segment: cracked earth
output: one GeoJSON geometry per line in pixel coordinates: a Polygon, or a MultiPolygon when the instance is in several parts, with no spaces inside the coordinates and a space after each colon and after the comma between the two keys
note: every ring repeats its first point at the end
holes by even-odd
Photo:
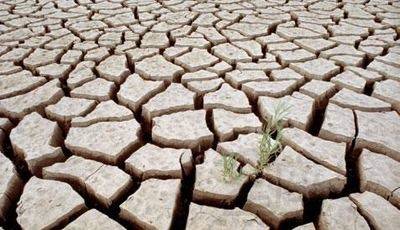
{"type": "Polygon", "coordinates": [[[400,229],[400,2],[396,0],[301,0],[295,1],[271,0],[219,0],[197,1],[169,0],[0,0],[0,229],[290,229],[400,229]],[[250,174],[258,163],[262,128],[281,102],[290,106],[285,116],[282,143],[284,147],[273,161],[258,174],[250,174]],[[238,155],[232,164],[244,173],[230,182],[223,179],[223,157],[233,153],[238,155]]]}

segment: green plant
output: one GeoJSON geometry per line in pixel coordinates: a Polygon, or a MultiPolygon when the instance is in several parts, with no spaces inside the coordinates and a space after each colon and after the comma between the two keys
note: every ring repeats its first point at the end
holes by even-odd
{"type": "Polygon", "coordinates": [[[274,109],[274,114],[266,119],[264,126],[263,124],[262,136],[259,147],[259,155],[258,170],[262,170],[268,165],[272,158],[276,156],[282,149],[281,141],[282,135],[283,125],[283,121],[290,107],[283,103],[279,102],[274,109]],[[275,136],[275,138],[272,137],[275,136]]]}
{"type": "Polygon", "coordinates": [[[229,154],[227,155],[223,155],[223,177],[225,181],[231,181],[240,177],[240,172],[238,172],[237,167],[237,163],[236,158],[237,160],[237,155],[235,154],[229,154]]]}

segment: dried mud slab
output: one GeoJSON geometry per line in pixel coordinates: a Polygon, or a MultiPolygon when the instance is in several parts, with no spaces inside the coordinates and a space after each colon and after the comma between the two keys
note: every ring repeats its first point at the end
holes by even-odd
{"type": "Polygon", "coordinates": [[[89,229],[97,229],[101,230],[114,229],[121,230],[125,229],[125,228],[115,221],[95,209],[91,209],[83,214],[75,220],[66,226],[64,229],[68,230],[89,229]]]}
{"type": "Polygon", "coordinates": [[[354,115],[352,109],[343,108],[332,103],[329,103],[326,108],[324,116],[324,120],[319,133],[318,136],[325,139],[337,142],[345,142],[349,145],[355,137],[356,132],[355,121],[354,115]]]}
{"type": "Polygon", "coordinates": [[[86,209],[84,201],[82,197],[72,189],[72,187],[65,183],[61,182],[40,179],[36,177],[32,177],[24,187],[24,190],[17,205],[17,221],[23,229],[48,229],[55,228],[59,225],[67,222],[70,217],[84,211],[86,209]]]}
{"type": "Polygon", "coordinates": [[[391,158],[384,155],[375,153],[370,151],[364,148],[358,160],[358,171],[360,179],[360,189],[362,192],[366,191],[370,191],[382,196],[384,198],[389,200],[394,206],[400,207],[400,198],[399,194],[395,192],[398,188],[400,184],[400,163],[396,161],[391,158]]]}
{"type": "Polygon", "coordinates": [[[214,135],[208,128],[206,122],[206,110],[196,110],[194,111],[189,111],[179,112],[168,115],[164,115],[153,119],[152,138],[153,141],[160,144],[168,147],[179,148],[185,148],[192,149],[201,147],[206,149],[211,145],[214,139],[214,135]]]}
{"type": "Polygon", "coordinates": [[[65,157],[60,146],[62,142],[62,133],[57,123],[46,119],[42,117],[38,113],[34,112],[24,117],[20,123],[10,132],[10,140],[14,151],[19,159],[21,159],[25,161],[31,173],[40,173],[42,167],[50,165],[55,162],[64,160],[65,157]]]}
{"type": "Polygon", "coordinates": [[[251,212],[255,214],[266,223],[267,223],[272,227],[278,229],[282,221],[289,220],[301,220],[303,215],[304,210],[303,205],[302,194],[295,193],[274,185],[268,182],[263,179],[257,179],[255,182],[248,195],[247,200],[243,208],[245,210],[251,212]]]}
{"type": "Polygon", "coordinates": [[[14,201],[15,202],[18,198],[18,194],[22,191],[23,183],[20,177],[15,170],[13,163],[0,152],[0,172],[2,176],[0,178],[0,220],[4,221],[6,217],[6,213],[10,210],[9,209],[14,201]]]}
{"type": "Polygon", "coordinates": [[[22,119],[26,115],[34,111],[44,109],[47,105],[56,103],[60,99],[65,95],[60,87],[60,82],[56,79],[51,81],[27,93],[20,95],[0,100],[0,113],[9,117],[17,119],[22,119]]]}
{"type": "Polygon", "coordinates": [[[194,110],[194,103],[196,94],[187,89],[183,85],[176,83],[172,83],[166,90],[158,94],[152,98],[145,104],[142,107],[142,116],[149,122],[153,119],[151,118],[167,114],[188,110],[194,110]]]}
{"type": "Polygon", "coordinates": [[[214,207],[204,206],[193,203],[190,206],[190,207],[187,225],[187,229],[191,229],[195,230],[200,229],[212,229],[210,228],[219,229],[259,229],[267,230],[270,228],[262,222],[258,217],[251,213],[242,210],[238,208],[232,209],[219,209],[214,207]]]}
{"type": "Polygon", "coordinates": [[[114,83],[101,78],[97,78],[84,84],[74,89],[69,93],[71,93],[71,97],[82,98],[90,99],[99,101],[103,101],[110,100],[114,92],[116,87],[114,83]]]}
{"type": "Polygon", "coordinates": [[[179,180],[166,180],[150,179],[141,183],[140,188],[125,201],[120,206],[121,211],[119,212],[120,217],[129,222],[142,229],[168,229],[172,216],[175,203],[176,193],[180,184],[179,180]]]}
{"type": "Polygon", "coordinates": [[[357,93],[351,90],[346,89],[342,89],[330,99],[330,102],[338,105],[344,108],[348,108],[367,112],[380,112],[389,111],[391,110],[391,106],[390,104],[375,98],[363,94],[357,93]]]}
{"type": "Polygon", "coordinates": [[[61,122],[69,122],[76,117],[85,115],[89,112],[94,108],[95,108],[96,104],[94,100],[85,99],[81,98],[62,97],[56,104],[47,106],[45,109],[46,116],[51,119],[61,122]]]}
{"type": "Polygon", "coordinates": [[[287,96],[280,98],[275,98],[263,96],[258,99],[258,108],[262,117],[268,120],[274,114],[276,109],[280,106],[285,106],[287,110],[286,115],[283,120],[286,126],[290,125],[299,128],[303,130],[308,130],[311,125],[311,120],[313,115],[314,109],[314,100],[311,98],[307,99],[293,96],[287,96]]]}
{"type": "MultiPolygon", "coordinates": [[[[225,177],[223,173],[223,156],[214,150],[210,149],[205,152],[204,163],[196,166],[196,180],[194,190],[193,198],[195,202],[207,203],[217,205],[230,205],[234,203],[238,196],[243,186],[247,179],[243,174],[236,178],[225,177]]],[[[239,162],[235,161],[233,168],[234,169],[238,168],[239,162]]]]}
{"type": "Polygon", "coordinates": [[[292,191],[295,191],[300,193],[307,198],[324,197],[328,196],[330,194],[336,194],[342,191],[346,183],[346,179],[343,175],[339,174],[313,162],[291,148],[287,146],[284,149],[271,166],[268,167],[263,170],[263,176],[275,184],[280,185],[292,191]]]}
{"type": "Polygon", "coordinates": [[[233,88],[228,84],[224,83],[218,91],[212,92],[206,94],[203,99],[204,109],[214,109],[219,108],[234,112],[241,113],[251,113],[251,106],[248,99],[245,94],[241,91],[233,88]]]}
{"type": "Polygon", "coordinates": [[[394,230],[400,228],[400,219],[398,218],[400,215],[400,211],[386,200],[378,195],[367,191],[368,192],[350,194],[350,198],[357,206],[360,212],[366,219],[371,226],[376,229],[385,229],[394,230]]]}
{"type": "Polygon", "coordinates": [[[293,228],[293,230],[314,230],[316,229],[313,223],[309,223],[304,225],[303,225],[293,228]]]}
{"type": "Polygon", "coordinates": [[[140,108],[142,104],[143,104],[158,93],[160,93],[164,88],[164,82],[143,80],[138,74],[134,74],[129,76],[124,83],[120,86],[120,90],[117,94],[118,102],[123,105],[126,106],[135,112],[140,108]]]}
{"type": "Polygon", "coordinates": [[[72,118],[71,125],[73,127],[77,127],[88,126],[99,122],[112,121],[124,121],[129,120],[134,118],[134,115],[132,111],[125,107],[117,104],[113,100],[104,101],[99,103],[90,113],[83,117],[76,117],[72,118]]]}
{"type": "Polygon", "coordinates": [[[347,197],[332,200],[331,199],[327,199],[322,202],[321,212],[318,218],[318,225],[319,229],[354,229],[369,229],[369,225],[362,215],[357,211],[357,206],[347,197]]]}
{"type": "Polygon", "coordinates": [[[318,108],[324,107],[328,102],[329,98],[330,98],[336,93],[335,86],[333,83],[319,80],[311,80],[311,81],[302,86],[299,90],[299,92],[300,92],[313,98],[314,98],[317,109],[318,108]]]}
{"type": "Polygon", "coordinates": [[[212,117],[213,127],[220,141],[225,141],[233,138],[235,134],[242,133],[260,132],[262,127],[262,123],[260,122],[258,117],[254,114],[241,114],[228,111],[221,109],[214,109],[212,113],[212,117]]]}
{"type": "Polygon", "coordinates": [[[400,116],[395,112],[390,112],[374,113],[368,112],[356,111],[357,120],[358,124],[358,135],[356,139],[355,147],[360,149],[365,148],[369,149],[375,152],[384,154],[400,162],[400,143],[398,139],[400,131],[400,116]]]}
{"type": "Polygon", "coordinates": [[[19,72],[6,75],[2,75],[0,79],[0,99],[2,99],[12,97],[17,95],[26,93],[32,90],[45,83],[46,83],[46,79],[42,77],[33,77],[33,75],[28,71],[24,70],[19,72]]]}
{"type": "Polygon", "coordinates": [[[133,119],[131,120],[116,122],[101,122],[85,127],[71,127],[65,140],[65,146],[74,154],[87,158],[92,159],[111,164],[117,164],[121,158],[125,158],[127,154],[130,154],[132,150],[140,143],[139,136],[141,130],[140,125],[133,119]]]}
{"type": "Polygon", "coordinates": [[[96,69],[101,77],[119,84],[130,74],[128,67],[127,59],[125,55],[115,55],[107,57],[104,61],[100,62],[96,69]]]}
{"type": "Polygon", "coordinates": [[[332,170],[345,176],[346,174],[346,163],[345,159],[346,151],[346,143],[338,143],[330,141],[315,137],[308,133],[297,128],[286,128],[282,130],[283,134],[282,138],[282,142],[284,145],[288,145],[298,152],[318,163],[332,170]]]}
{"type": "Polygon", "coordinates": [[[191,153],[189,149],[181,149],[165,148],[161,148],[155,145],[148,143],[133,153],[125,162],[125,168],[131,175],[144,180],[151,178],[157,178],[161,179],[168,178],[181,178],[181,167],[179,163],[180,156],[185,153],[191,153]]]}
{"type": "Polygon", "coordinates": [[[221,153],[226,155],[234,153],[237,157],[237,160],[245,164],[249,164],[256,168],[259,157],[259,150],[260,144],[262,137],[262,135],[258,133],[250,133],[248,134],[239,134],[237,139],[232,141],[218,143],[217,147],[217,151],[221,153]]]}
{"type": "Polygon", "coordinates": [[[201,69],[204,69],[217,63],[219,60],[218,58],[214,56],[207,52],[207,50],[201,49],[194,49],[190,52],[182,55],[175,59],[175,63],[182,66],[186,69],[192,72],[197,71],[201,69]]]}
{"type": "Polygon", "coordinates": [[[384,101],[391,104],[394,109],[398,112],[400,112],[400,99],[399,101],[400,95],[400,82],[389,79],[383,81],[375,83],[374,85],[374,89],[372,95],[374,97],[384,101]]]}
{"type": "Polygon", "coordinates": [[[115,201],[121,197],[132,185],[132,182],[129,175],[114,166],[105,165],[96,161],[85,159],[77,156],[73,156],[63,163],[57,163],[43,169],[43,177],[46,179],[60,180],[69,183],[75,183],[84,191],[97,200],[102,206],[109,207],[115,201]]]}
{"type": "Polygon", "coordinates": [[[335,65],[333,61],[328,60],[321,58],[317,58],[319,59],[316,59],[300,63],[292,63],[288,66],[297,72],[310,79],[322,80],[326,80],[339,73],[340,69],[340,67],[335,65]]]}
{"type": "Polygon", "coordinates": [[[146,79],[155,80],[164,80],[171,81],[176,80],[179,76],[183,74],[184,72],[183,68],[168,61],[164,57],[160,55],[154,55],[156,56],[146,58],[139,62],[135,63],[135,69],[136,73],[146,79]]]}

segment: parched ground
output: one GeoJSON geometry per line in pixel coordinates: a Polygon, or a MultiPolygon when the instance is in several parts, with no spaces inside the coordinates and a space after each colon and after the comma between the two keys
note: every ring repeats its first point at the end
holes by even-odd
{"type": "Polygon", "coordinates": [[[0,0],[0,229],[302,229],[400,229],[400,2],[396,0],[340,0],[336,1],[306,0],[289,1],[279,0],[223,0],[195,1],[173,0],[0,0]],[[263,127],[279,105],[287,105],[282,141],[284,147],[270,164],[256,175],[253,170],[259,163],[259,148],[263,127]],[[237,154],[231,166],[243,172],[240,176],[227,180],[223,173],[224,155],[237,154]]]}

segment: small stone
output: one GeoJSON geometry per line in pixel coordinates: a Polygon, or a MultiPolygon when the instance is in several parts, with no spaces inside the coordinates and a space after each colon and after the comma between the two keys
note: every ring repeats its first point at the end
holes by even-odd
{"type": "Polygon", "coordinates": [[[23,229],[46,229],[57,228],[58,225],[66,221],[86,209],[84,200],[79,194],[72,189],[72,187],[65,183],[61,182],[40,179],[36,177],[32,177],[24,187],[24,191],[17,205],[17,221],[23,229]]]}
{"type": "Polygon", "coordinates": [[[221,109],[214,109],[212,113],[212,118],[214,129],[220,141],[225,141],[233,138],[235,134],[239,133],[243,133],[260,132],[262,127],[262,123],[261,123],[256,115],[252,114],[241,114],[228,111],[221,109]]]}
{"type": "Polygon", "coordinates": [[[65,162],[61,163],[57,163],[43,169],[43,176],[47,179],[53,179],[67,182],[72,181],[78,183],[81,189],[86,190],[89,195],[93,197],[102,205],[106,207],[110,207],[114,201],[121,197],[131,187],[132,183],[130,176],[117,167],[115,166],[105,165],[96,161],[86,159],[76,156],[72,156],[65,162]]]}
{"type": "Polygon", "coordinates": [[[336,199],[329,199],[323,200],[322,205],[321,212],[318,218],[318,226],[322,229],[345,229],[349,230],[354,229],[369,229],[368,223],[363,217],[357,210],[357,206],[347,197],[336,199]]]}
{"type": "Polygon", "coordinates": [[[132,154],[125,162],[126,170],[132,175],[142,180],[146,180],[152,178],[157,178],[161,179],[170,178],[181,178],[181,167],[179,161],[182,154],[187,153],[191,153],[189,149],[181,149],[165,148],[161,148],[155,145],[148,143],[132,154]]]}
{"type": "Polygon", "coordinates": [[[367,220],[374,229],[383,229],[394,230],[399,229],[400,225],[400,218],[399,220],[400,213],[399,209],[391,205],[388,201],[381,197],[373,193],[369,192],[365,192],[363,193],[358,193],[350,194],[350,198],[357,206],[361,213],[367,220]]]}
{"type": "Polygon", "coordinates": [[[398,185],[400,184],[400,162],[394,160],[384,155],[375,153],[370,151],[364,148],[358,160],[358,171],[360,178],[360,188],[361,192],[368,191],[373,192],[381,196],[386,199],[388,199],[391,203],[399,208],[400,206],[400,197],[398,193],[392,193],[398,189],[398,185]]]}
{"type": "Polygon", "coordinates": [[[263,221],[267,223],[271,226],[278,229],[281,223],[286,220],[301,220],[303,215],[303,204],[302,195],[297,193],[291,192],[287,190],[272,184],[263,179],[257,179],[251,189],[248,195],[247,200],[243,208],[245,210],[257,214],[263,221]]]}
{"type": "Polygon", "coordinates": [[[71,97],[82,98],[90,99],[94,100],[103,101],[110,100],[112,95],[114,92],[116,87],[114,83],[101,78],[97,78],[84,84],[74,89],[69,93],[71,93],[71,97]]]}
{"type": "Polygon", "coordinates": [[[126,229],[117,222],[113,220],[104,214],[100,212],[95,209],[91,209],[80,216],[75,220],[69,224],[63,229],[67,230],[86,229],[94,229],[105,230],[110,229],[122,230],[126,229]]]}
{"type": "Polygon", "coordinates": [[[200,147],[205,148],[211,146],[214,138],[212,133],[208,128],[206,122],[206,110],[196,110],[194,111],[189,111],[179,112],[168,115],[164,115],[153,119],[152,138],[154,142],[161,144],[165,146],[176,148],[187,148],[192,149],[200,147]]]}
{"type": "Polygon", "coordinates": [[[65,143],[66,147],[72,152],[77,155],[115,165],[120,159],[125,157],[134,148],[139,144],[140,125],[133,119],[132,120],[117,122],[101,122],[85,127],[74,127],[70,129],[66,138],[65,143]]]}
{"type": "Polygon", "coordinates": [[[86,99],[78,98],[62,97],[56,104],[47,106],[45,109],[46,115],[51,119],[56,120],[60,122],[68,122],[75,117],[81,116],[85,115],[95,107],[95,101],[86,99]]]}
{"type": "Polygon", "coordinates": [[[190,52],[182,55],[175,59],[175,63],[182,66],[191,72],[206,68],[213,65],[219,61],[220,60],[216,57],[207,52],[207,50],[201,49],[197,49],[195,48],[190,52]]]}
{"type": "Polygon", "coordinates": [[[175,198],[179,188],[180,180],[166,180],[150,179],[141,183],[139,189],[124,202],[120,206],[120,217],[123,219],[144,229],[167,229],[170,224],[175,204],[175,198]]]}
{"type": "Polygon", "coordinates": [[[13,129],[10,134],[10,139],[13,149],[18,157],[26,162],[31,173],[39,173],[42,167],[53,164],[55,162],[64,160],[65,157],[60,146],[62,142],[62,133],[57,123],[41,117],[38,113],[34,112],[24,117],[18,125],[18,126],[13,129]]]}
{"type": "Polygon", "coordinates": [[[174,81],[184,72],[183,68],[172,63],[167,61],[163,56],[159,55],[155,55],[155,56],[143,59],[143,60],[135,64],[135,70],[138,74],[147,79],[154,80],[163,80],[174,81]]]}
{"type": "Polygon", "coordinates": [[[286,128],[282,130],[282,144],[288,145],[298,152],[302,154],[308,158],[332,170],[345,176],[346,174],[346,163],[345,159],[346,151],[346,143],[339,143],[328,141],[315,137],[308,133],[297,128],[286,128]]]}
{"type": "Polygon", "coordinates": [[[242,210],[238,208],[232,209],[220,209],[213,207],[207,206],[203,206],[193,203],[190,206],[190,207],[187,225],[187,229],[191,230],[202,229],[238,229],[269,230],[269,227],[262,222],[257,216],[251,213],[242,210]]]}
{"type": "Polygon", "coordinates": [[[147,103],[142,106],[142,116],[149,122],[155,117],[160,116],[164,114],[169,114],[175,112],[183,111],[188,110],[194,110],[195,93],[194,93],[187,89],[183,85],[176,83],[172,83],[166,90],[150,99],[147,103]]]}
{"type": "Polygon", "coordinates": [[[251,113],[251,106],[248,99],[244,93],[239,90],[232,88],[228,83],[224,83],[218,91],[214,92],[207,93],[204,97],[204,109],[211,109],[220,108],[234,112],[241,113],[251,113]]]}
{"type": "Polygon", "coordinates": [[[119,91],[117,95],[119,103],[126,106],[132,110],[136,112],[141,106],[151,98],[155,96],[156,94],[161,92],[164,88],[163,82],[156,81],[144,80],[137,74],[134,74],[129,76],[126,80],[121,86],[119,91]]]}
{"type": "Polygon", "coordinates": [[[131,73],[127,67],[128,67],[127,59],[125,55],[113,55],[108,57],[99,64],[96,68],[101,78],[102,77],[106,79],[106,80],[113,81],[118,84],[119,84],[124,81],[126,77],[131,73]]]}
{"type": "Polygon", "coordinates": [[[347,108],[363,111],[370,112],[377,112],[390,111],[391,109],[391,105],[385,102],[375,98],[363,94],[357,93],[351,90],[345,88],[341,90],[330,99],[330,102],[338,105],[342,107],[347,108]]]}
{"type": "Polygon", "coordinates": [[[85,116],[76,117],[72,118],[71,125],[73,127],[78,127],[87,126],[91,125],[95,123],[107,121],[123,121],[133,119],[134,115],[131,110],[123,106],[116,104],[113,100],[104,101],[99,103],[94,110],[93,110],[85,116]]]}
{"type": "Polygon", "coordinates": [[[398,138],[400,131],[400,117],[395,111],[377,113],[369,112],[355,111],[357,119],[358,127],[358,134],[355,147],[359,149],[364,148],[370,149],[370,150],[375,152],[384,154],[400,162],[400,141],[399,143],[398,138]]]}
{"type": "Polygon", "coordinates": [[[301,63],[290,63],[289,67],[308,78],[312,79],[321,80],[326,80],[339,73],[340,69],[340,67],[335,65],[333,61],[331,61],[321,58],[320,58],[312,60],[301,63]]]}
{"type": "Polygon", "coordinates": [[[330,194],[336,194],[342,191],[346,183],[346,179],[343,175],[339,174],[309,160],[302,155],[291,148],[286,146],[274,162],[274,163],[264,169],[263,172],[264,177],[275,184],[280,185],[287,189],[303,194],[306,198],[325,197],[330,194]]]}
{"type": "Polygon", "coordinates": [[[356,132],[354,116],[352,109],[343,108],[334,104],[329,103],[325,110],[324,119],[319,133],[319,137],[329,140],[337,142],[345,142],[350,145],[354,138],[356,132]]]}

